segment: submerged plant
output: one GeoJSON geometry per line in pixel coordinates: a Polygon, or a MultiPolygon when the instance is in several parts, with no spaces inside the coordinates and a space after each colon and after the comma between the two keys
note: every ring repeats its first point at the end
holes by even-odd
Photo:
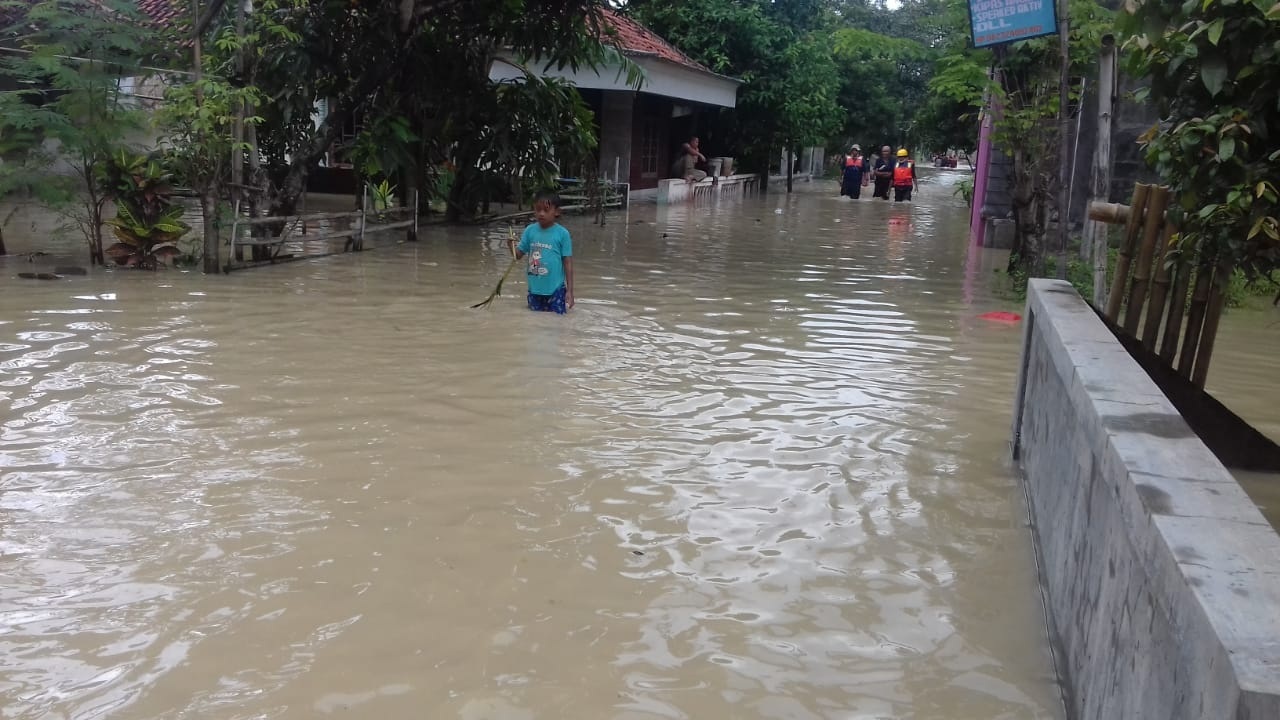
{"type": "Polygon", "coordinates": [[[381,220],[385,212],[391,208],[394,200],[394,196],[397,186],[390,184],[388,180],[384,179],[378,185],[369,185],[373,198],[374,210],[378,215],[381,220]]]}
{"type": "Polygon", "coordinates": [[[183,208],[171,202],[170,174],[159,162],[144,155],[136,155],[124,150],[118,150],[110,158],[103,170],[100,182],[106,194],[115,201],[117,208],[116,216],[104,221],[112,230],[119,242],[107,248],[104,253],[113,258],[118,265],[154,269],[158,262],[182,254],[174,243],[190,231],[191,227],[181,220],[183,208]]]}

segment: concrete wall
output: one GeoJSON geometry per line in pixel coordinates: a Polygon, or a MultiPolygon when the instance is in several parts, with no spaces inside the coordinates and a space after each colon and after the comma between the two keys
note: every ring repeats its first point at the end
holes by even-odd
{"type": "Polygon", "coordinates": [[[655,198],[659,205],[677,204],[692,201],[699,198],[732,195],[741,195],[758,190],[759,176],[750,174],[737,174],[715,178],[709,177],[697,182],[689,182],[681,178],[660,180],[655,198]]]}
{"type": "Polygon", "coordinates": [[[1072,716],[1087,720],[1280,719],[1280,536],[1074,290],[1065,281],[1035,280],[1030,286],[1014,433],[1014,451],[1024,475],[1062,675],[1072,716]]]}
{"type": "MultiPolygon", "coordinates": [[[[1132,196],[1134,185],[1139,182],[1149,183],[1156,181],[1156,176],[1145,161],[1137,138],[1159,120],[1156,108],[1152,103],[1137,103],[1130,99],[1131,93],[1143,84],[1120,74],[1112,122],[1112,141],[1111,145],[1112,179],[1109,188],[1109,201],[1128,203],[1132,196]]],[[[1093,157],[1098,140],[1097,133],[1099,102],[1096,77],[1091,77],[1085,95],[1076,146],[1075,167],[1071,201],[1071,219],[1073,228],[1080,227],[1086,218],[1088,201],[1090,195],[1093,157]]]]}

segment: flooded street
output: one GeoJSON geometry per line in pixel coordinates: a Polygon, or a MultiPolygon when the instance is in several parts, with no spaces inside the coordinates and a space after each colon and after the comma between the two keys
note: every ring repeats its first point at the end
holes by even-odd
{"type": "Polygon", "coordinates": [[[506,265],[504,227],[424,230],[422,242],[208,278],[170,270],[103,272],[51,283],[14,280],[21,258],[0,259],[0,718],[456,718],[470,720],[721,718],[990,720],[1061,717],[1028,530],[1007,446],[1021,328],[978,319],[986,310],[1017,309],[988,290],[995,262],[966,254],[966,208],[947,185],[959,174],[928,179],[913,207],[837,199],[835,184],[670,209],[640,204],[600,229],[581,216],[565,219],[574,237],[578,308],[567,318],[526,312],[522,277],[488,310],[466,309],[486,296],[506,265]]]}

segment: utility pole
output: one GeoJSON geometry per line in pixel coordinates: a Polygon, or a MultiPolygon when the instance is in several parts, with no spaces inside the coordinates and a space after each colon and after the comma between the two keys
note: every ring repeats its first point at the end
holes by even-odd
{"type": "Polygon", "coordinates": [[[1059,172],[1058,212],[1058,245],[1057,274],[1059,279],[1065,279],[1067,272],[1067,251],[1069,232],[1068,201],[1071,189],[1071,145],[1068,141],[1070,133],[1070,73],[1071,69],[1069,35],[1069,0],[1058,0],[1060,61],[1059,154],[1060,165],[1059,172]]]}
{"type": "MultiPolygon", "coordinates": [[[[1091,196],[1094,201],[1108,201],[1112,176],[1111,157],[1112,123],[1114,104],[1116,73],[1116,51],[1114,35],[1103,36],[1099,60],[1099,80],[1097,88],[1099,102],[1097,138],[1093,166],[1091,196]]],[[[1108,259],[1107,229],[1104,224],[1091,220],[1086,223],[1082,254],[1085,259],[1092,259],[1094,282],[1094,295],[1092,299],[1095,307],[1105,307],[1107,302],[1107,281],[1108,259]]]]}

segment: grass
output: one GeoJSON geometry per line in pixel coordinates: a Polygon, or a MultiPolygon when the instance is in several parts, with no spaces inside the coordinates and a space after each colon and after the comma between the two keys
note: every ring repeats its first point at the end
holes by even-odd
{"type": "MultiPolygon", "coordinates": [[[[1084,298],[1089,299],[1093,297],[1094,282],[1092,261],[1083,261],[1079,255],[1079,247],[1077,243],[1068,249],[1067,260],[1066,278],[1084,298]]],[[[1018,270],[1011,272],[996,270],[1000,279],[995,288],[997,295],[1020,303],[1025,303],[1029,277],[1024,271],[1018,270]]],[[[1058,277],[1056,256],[1052,255],[1046,258],[1045,277],[1054,278],[1058,277]]],[[[1115,264],[1118,257],[1118,249],[1110,248],[1108,255],[1108,277],[1114,275],[1115,264]]]]}

